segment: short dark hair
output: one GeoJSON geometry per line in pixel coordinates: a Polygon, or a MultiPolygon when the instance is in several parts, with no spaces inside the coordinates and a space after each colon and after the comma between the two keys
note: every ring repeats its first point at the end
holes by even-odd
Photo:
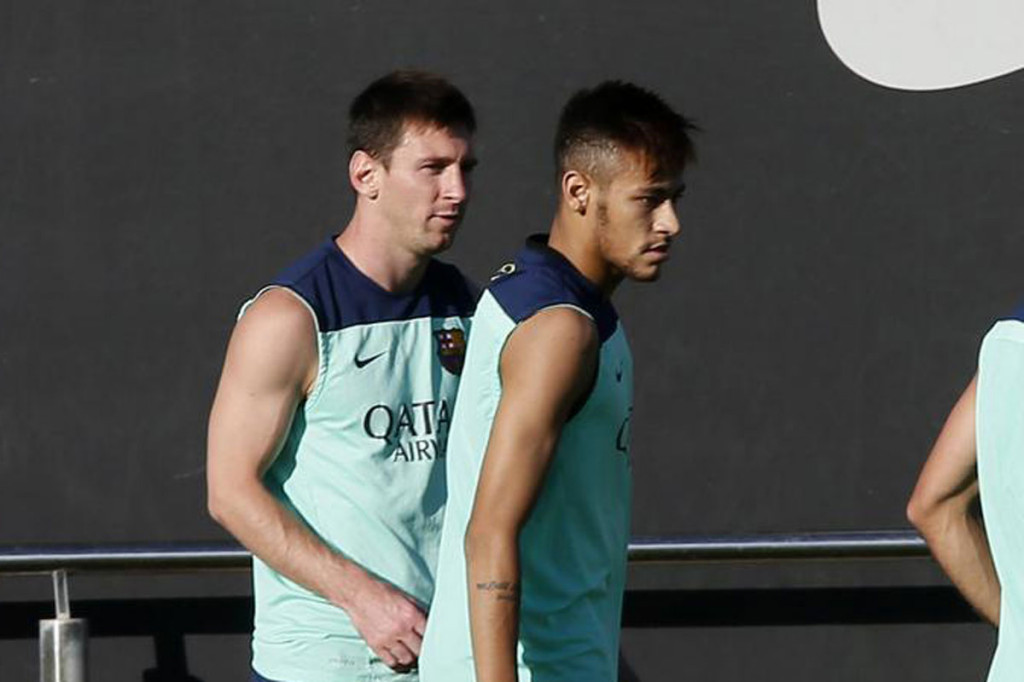
{"type": "Polygon", "coordinates": [[[695,160],[695,149],[688,133],[697,129],[693,122],[671,108],[657,94],[636,85],[620,81],[606,81],[593,88],[581,90],[572,96],[562,111],[555,138],[555,163],[560,176],[570,169],[580,170],[595,176],[596,181],[605,182],[608,161],[618,152],[627,151],[642,154],[654,177],[673,176],[681,173],[687,162],[695,160]]]}
{"type": "Polygon", "coordinates": [[[448,129],[463,129],[471,135],[476,129],[476,121],[472,106],[462,92],[443,77],[428,72],[415,70],[400,70],[388,74],[374,81],[353,100],[349,110],[348,146],[350,155],[359,149],[388,164],[392,152],[399,145],[406,124],[418,124],[448,129]]]}

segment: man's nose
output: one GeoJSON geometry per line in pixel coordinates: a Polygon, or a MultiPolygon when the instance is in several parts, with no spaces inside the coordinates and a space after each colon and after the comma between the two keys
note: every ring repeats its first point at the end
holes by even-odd
{"type": "Polygon", "coordinates": [[[468,179],[465,172],[459,165],[454,165],[445,172],[443,188],[443,197],[448,200],[458,203],[465,202],[468,197],[468,179]]]}
{"type": "Polygon", "coordinates": [[[679,234],[681,230],[680,220],[674,205],[670,202],[666,202],[662,209],[656,216],[655,225],[655,230],[672,238],[679,234]]]}

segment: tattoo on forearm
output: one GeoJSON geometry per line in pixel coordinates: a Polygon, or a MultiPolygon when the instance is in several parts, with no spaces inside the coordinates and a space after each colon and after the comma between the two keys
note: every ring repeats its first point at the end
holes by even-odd
{"type": "Polygon", "coordinates": [[[481,592],[485,592],[494,593],[495,597],[498,601],[508,601],[513,602],[518,601],[519,591],[519,584],[514,582],[501,581],[476,582],[476,589],[481,592]]]}

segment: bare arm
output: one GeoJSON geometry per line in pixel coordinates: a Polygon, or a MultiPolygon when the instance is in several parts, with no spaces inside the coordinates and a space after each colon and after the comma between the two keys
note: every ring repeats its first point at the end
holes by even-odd
{"type": "Polygon", "coordinates": [[[967,387],[950,414],[924,466],[907,508],[908,519],[918,528],[938,562],[964,596],[984,618],[998,626],[1000,606],[1000,589],[983,526],[976,511],[978,495],[975,434],[975,406],[976,376],[967,387]]]}
{"type": "Polygon", "coordinates": [[[330,549],[266,490],[261,478],[281,448],[297,406],[314,381],[318,364],[313,321],[307,309],[289,292],[274,289],[260,297],[238,323],[230,342],[209,422],[207,472],[209,513],[244,545],[275,570],[346,610],[366,641],[388,666],[408,666],[417,656],[425,619],[415,602],[401,592],[372,578],[365,570],[330,549]]]}
{"type": "Polygon", "coordinates": [[[517,539],[540,489],[564,423],[571,410],[591,384],[597,365],[598,337],[593,323],[577,311],[557,307],[537,314],[514,331],[501,356],[502,397],[493,423],[465,541],[471,632],[477,679],[481,682],[513,682],[517,679],[516,664],[520,571],[517,539]]]}

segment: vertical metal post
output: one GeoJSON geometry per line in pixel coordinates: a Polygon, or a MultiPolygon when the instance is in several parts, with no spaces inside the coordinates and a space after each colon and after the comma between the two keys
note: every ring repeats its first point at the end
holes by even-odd
{"type": "Polygon", "coordinates": [[[85,619],[71,618],[69,604],[66,570],[62,569],[52,572],[53,581],[56,618],[40,620],[40,682],[87,682],[87,623],[85,619]]]}

